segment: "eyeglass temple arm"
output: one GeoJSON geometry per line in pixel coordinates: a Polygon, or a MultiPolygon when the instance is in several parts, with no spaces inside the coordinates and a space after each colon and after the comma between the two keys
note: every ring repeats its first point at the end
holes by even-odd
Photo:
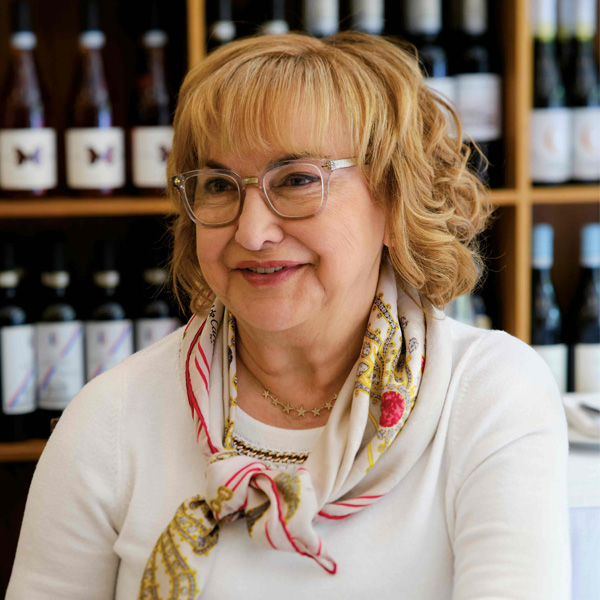
{"type": "Polygon", "coordinates": [[[338,169],[343,168],[354,166],[358,163],[355,158],[348,158],[346,159],[328,160],[324,163],[323,167],[331,172],[338,169]]]}

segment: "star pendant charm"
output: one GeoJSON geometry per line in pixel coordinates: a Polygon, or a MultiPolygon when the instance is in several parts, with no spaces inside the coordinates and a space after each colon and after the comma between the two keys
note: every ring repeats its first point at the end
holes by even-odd
{"type": "Polygon", "coordinates": [[[302,406],[298,409],[295,409],[297,413],[298,416],[305,418],[305,415],[307,411],[302,406]]]}
{"type": "Polygon", "coordinates": [[[320,411],[323,409],[319,408],[316,408],[312,410],[313,417],[314,416],[320,416],[320,411]]]}

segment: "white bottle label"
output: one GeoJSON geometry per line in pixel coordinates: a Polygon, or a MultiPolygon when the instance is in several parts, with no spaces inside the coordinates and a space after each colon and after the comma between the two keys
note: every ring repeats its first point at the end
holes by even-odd
{"type": "Polygon", "coordinates": [[[122,129],[118,127],[108,128],[74,128],[66,130],[67,185],[73,189],[86,189],[119,188],[125,184],[125,170],[124,133],[122,129]]]}
{"type": "MultiPolygon", "coordinates": [[[[429,77],[425,79],[427,87],[447,102],[455,107],[456,99],[456,88],[455,79],[452,77],[429,77]]],[[[455,123],[450,112],[444,107],[440,107],[445,115],[449,136],[455,138],[457,134],[455,123]]]]}
{"type": "Polygon", "coordinates": [[[140,350],[147,347],[178,329],[181,325],[180,321],[175,318],[156,318],[152,319],[140,319],[136,320],[136,349],[140,350]]]}
{"type": "Polygon", "coordinates": [[[378,34],[382,32],[384,28],[384,0],[352,0],[351,4],[353,28],[366,32],[374,34],[378,34]]]}
{"type": "Polygon", "coordinates": [[[502,113],[501,80],[497,74],[489,73],[478,73],[474,74],[464,74],[455,76],[456,86],[456,103],[461,120],[465,136],[470,136],[475,142],[488,142],[500,139],[502,134],[502,113]]]}
{"type": "Polygon", "coordinates": [[[573,128],[573,179],[581,181],[596,181],[600,179],[600,107],[572,108],[573,128]]]}
{"type": "Polygon", "coordinates": [[[288,22],[284,20],[279,19],[265,22],[260,26],[259,30],[262,35],[274,35],[285,34],[289,32],[289,27],[288,22]]]}
{"type": "Polygon", "coordinates": [[[442,25],[442,4],[441,0],[415,0],[405,3],[406,17],[406,27],[409,32],[414,33],[436,34],[440,32],[442,25]]]}
{"type": "Polygon", "coordinates": [[[306,30],[313,35],[327,36],[336,33],[339,27],[339,5],[338,0],[304,0],[304,17],[306,30]]]}
{"type": "Polygon", "coordinates": [[[0,331],[2,352],[0,357],[2,373],[2,408],[4,413],[10,415],[32,413],[35,409],[35,327],[32,325],[4,326],[0,331]]]}
{"type": "Polygon", "coordinates": [[[37,389],[38,403],[40,408],[51,410],[63,410],[72,398],[81,388],[84,384],[83,323],[79,321],[63,323],[36,323],[37,379],[37,389]]]}
{"type": "Polygon", "coordinates": [[[134,185],[139,188],[165,188],[167,184],[166,167],[168,156],[172,146],[173,134],[173,128],[169,126],[157,126],[153,127],[135,127],[132,131],[132,176],[134,185]]]}
{"type": "Polygon", "coordinates": [[[86,322],[86,352],[87,380],[89,381],[98,375],[111,368],[133,353],[133,328],[131,320],[119,320],[117,321],[92,321],[86,322]]]}
{"type": "Polygon", "coordinates": [[[10,190],[26,190],[51,189],[57,186],[57,170],[56,131],[50,127],[33,129],[8,129],[0,130],[0,188],[10,190]]]}
{"type": "Polygon", "coordinates": [[[531,116],[531,178],[533,182],[544,183],[558,183],[567,181],[570,177],[572,172],[571,147],[571,112],[565,108],[550,108],[548,109],[533,109],[531,116]]]}
{"type": "Polygon", "coordinates": [[[574,361],[574,384],[575,392],[595,393],[600,391],[600,344],[575,344],[574,361]]]}
{"type": "Polygon", "coordinates": [[[538,353],[546,363],[552,372],[554,376],[560,392],[565,394],[567,386],[567,359],[568,355],[567,346],[563,344],[557,344],[553,345],[536,345],[532,346],[538,353]]]}

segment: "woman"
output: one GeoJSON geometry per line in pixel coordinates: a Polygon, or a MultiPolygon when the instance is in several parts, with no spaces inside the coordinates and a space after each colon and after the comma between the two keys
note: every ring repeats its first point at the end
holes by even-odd
{"type": "Polygon", "coordinates": [[[345,32],[323,41],[294,34],[241,40],[216,51],[188,74],[180,93],[169,172],[179,213],[175,224],[172,268],[180,299],[195,313],[186,327],[91,382],[68,406],[41,459],[31,489],[8,598],[365,598],[568,598],[569,572],[565,475],[567,443],[560,399],[547,367],[528,346],[502,332],[483,332],[446,318],[440,308],[475,285],[480,263],[474,240],[490,216],[483,189],[466,167],[466,151],[448,131],[449,108],[426,88],[411,53],[379,38],[345,32]]]}

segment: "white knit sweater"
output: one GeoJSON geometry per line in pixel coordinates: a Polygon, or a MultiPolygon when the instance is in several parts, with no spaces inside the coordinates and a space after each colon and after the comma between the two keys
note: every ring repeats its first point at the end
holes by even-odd
{"type": "MultiPolygon", "coordinates": [[[[422,385],[428,396],[420,396],[406,427],[395,442],[407,448],[401,459],[407,474],[393,491],[372,506],[343,521],[318,523],[315,527],[339,566],[336,576],[328,575],[310,560],[291,553],[261,550],[250,543],[244,519],[222,526],[212,571],[202,599],[348,599],[473,600],[477,599],[562,600],[569,598],[570,566],[566,480],[567,436],[562,404],[550,372],[538,355],[522,342],[502,332],[485,332],[449,320],[444,339],[427,339],[451,354],[452,374],[450,381],[436,387],[436,364],[428,360],[422,385]]],[[[68,407],[39,462],[31,488],[7,600],[136,599],[143,569],[154,543],[182,501],[202,491],[203,463],[178,365],[179,331],[132,357],[87,385],[68,407]]],[[[235,426],[239,443],[284,452],[310,451],[320,432],[280,430],[242,415],[235,426]]]]}

